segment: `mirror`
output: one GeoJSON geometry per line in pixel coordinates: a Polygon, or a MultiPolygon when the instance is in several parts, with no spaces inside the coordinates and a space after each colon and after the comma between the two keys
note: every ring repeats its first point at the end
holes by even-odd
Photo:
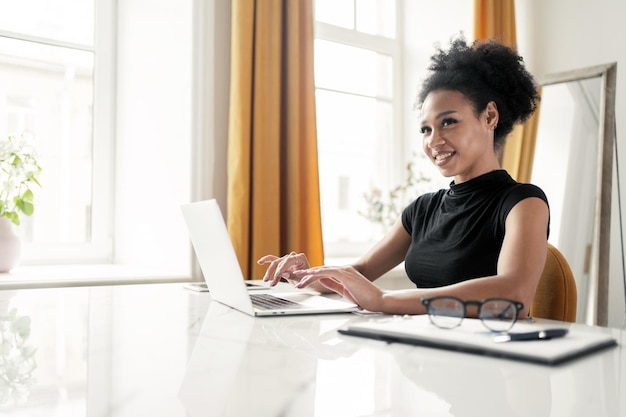
{"type": "Polygon", "coordinates": [[[531,182],[541,187],[546,193],[551,209],[551,229],[549,241],[562,252],[570,264],[576,278],[578,293],[577,321],[606,326],[608,321],[609,255],[614,143],[616,64],[612,63],[583,69],[550,75],[538,80],[541,87],[541,98],[531,182]]]}

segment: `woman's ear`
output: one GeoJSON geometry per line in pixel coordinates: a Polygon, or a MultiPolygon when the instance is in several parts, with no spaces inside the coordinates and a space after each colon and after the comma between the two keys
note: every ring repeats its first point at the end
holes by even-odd
{"type": "Polygon", "coordinates": [[[499,118],[499,114],[496,103],[494,101],[490,101],[487,105],[484,112],[486,117],[487,126],[494,131],[497,127],[499,118]]]}

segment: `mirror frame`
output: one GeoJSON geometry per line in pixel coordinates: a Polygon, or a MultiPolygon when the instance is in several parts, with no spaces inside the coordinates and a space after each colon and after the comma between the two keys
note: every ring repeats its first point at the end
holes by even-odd
{"type": "Polygon", "coordinates": [[[612,63],[547,75],[542,78],[538,77],[538,85],[542,87],[555,84],[592,78],[601,77],[601,89],[599,113],[599,126],[597,148],[598,148],[593,234],[590,259],[588,299],[586,317],[587,324],[604,326],[608,326],[608,318],[610,251],[610,233],[612,194],[613,160],[615,141],[615,104],[617,63],[612,63]]]}

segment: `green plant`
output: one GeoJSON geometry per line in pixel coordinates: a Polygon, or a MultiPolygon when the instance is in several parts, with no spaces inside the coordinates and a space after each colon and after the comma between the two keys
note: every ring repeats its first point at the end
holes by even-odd
{"type": "Polygon", "coordinates": [[[363,212],[358,213],[373,223],[380,224],[385,231],[397,220],[405,206],[419,195],[426,191],[426,186],[432,181],[422,173],[415,172],[415,163],[412,161],[406,165],[406,175],[404,181],[390,190],[385,192],[377,187],[371,187],[370,191],[364,194],[364,198],[367,204],[367,210],[363,212]]]}
{"type": "Polygon", "coordinates": [[[9,135],[7,139],[0,141],[0,217],[6,217],[16,225],[20,225],[20,213],[29,216],[33,214],[34,210],[32,184],[40,185],[37,178],[41,169],[35,158],[31,142],[24,134],[18,137],[9,135]]]}

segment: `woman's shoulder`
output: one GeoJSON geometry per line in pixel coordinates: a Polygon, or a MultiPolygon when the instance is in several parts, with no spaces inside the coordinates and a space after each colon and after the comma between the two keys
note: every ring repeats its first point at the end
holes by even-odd
{"type": "Polygon", "coordinates": [[[508,201],[513,204],[513,205],[522,200],[527,198],[534,197],[539,198],[544,201],[548,204],[548,200],[546,195],[544,191],[538,186],[534,184],[528,183],[521,183],[517,182],[505,193],[503,201],[508,201]]]}
{"type": "MultiPolygon", "coordinates": [[[[525,199],[535,197],[540,199],[545,202],[546,206],[549,208],[548,200],[545,194],[541,188],[533,184],[527,183],[516,183],[508,189],[501,198],[498,212],[498,216],[503,225],[506,220],[513,207],[525,199]]],[[[549,228],[548,233],[549,235],[549,228]]]]}

